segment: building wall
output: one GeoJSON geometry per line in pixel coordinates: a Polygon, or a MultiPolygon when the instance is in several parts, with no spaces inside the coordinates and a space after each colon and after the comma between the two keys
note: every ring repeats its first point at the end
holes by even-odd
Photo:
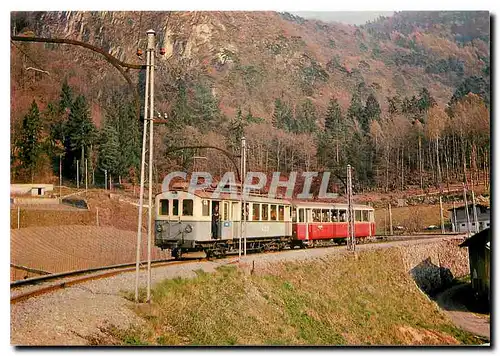
{"type": "MultiPolygon", "coordinates": [[[[472,207],[469,207],[469,222],[470,220],[469,229],[467,227],[467,217],[465,209],[456,209],[454,215],[453,211],[449,211],[449,217],[452,223],[453,231],[456,232],[467,232],[469,231],[474,232],[476,227],[474,221],[474,211],[472,207]],[[456,221],[454,220],[456,216],[456,221]]],[[[481,231],[489,227],[490,227],[490,221],[491,215],[489,209],[481,209],[480,207],[476,207],[476,211],[478,220],[479,227],[479,231],[481,231]]]]}
{"type": "Polygon", "coordinates": [[[486,248],[482,245],[477,245],[473,246],[469,246],[470,272],[472,286],[479,294],[483,295],[487,295],[489,292],[489,257],[486,256],[486,248]]]}

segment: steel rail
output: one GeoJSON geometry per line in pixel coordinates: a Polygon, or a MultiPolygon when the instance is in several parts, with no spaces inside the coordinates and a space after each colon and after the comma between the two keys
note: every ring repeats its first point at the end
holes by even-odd
{"type": "MultiPolygon", "coordinates": [[[[96,280],[113,276],[121,273],[135,271],[135,262],[133,263],[119,264],[110,266],[91,268],[35,277],[23,280],[11,282],[11,290],[19,287],[31,285],[36,285],[47,281],[80,275],[95,272],[103,271],[103,273],[86,275],[80,278],[62,281],[17,295],[11,296],[11,304],[13,304],[37,296],[70,286],[92,280],[96,280]]],[[[373,244],[384,243],[392,241],[402,241],[423,240],[433,238],[452,236],[464,236],[464,233],[456,233],[448,232],[444,234],[433,234],[401,235],[377,235],[372,237],[372,239],[363,244],[373,244]]],[[[167,265],[188,263],[201,260],[198,258],[194,260],[185,260],[163,259],[152,261],[153,267],[161,267],[167,265]]],[[[332,245],[330,246],[317,246],[312,248],[343,247],[338,245],[332,245]]],[[[284,251],[271,251],[267,253],[279,253],[284,251]]],[[[228,255],[224,259],[229,259],[234,256],[228,255]]]]}

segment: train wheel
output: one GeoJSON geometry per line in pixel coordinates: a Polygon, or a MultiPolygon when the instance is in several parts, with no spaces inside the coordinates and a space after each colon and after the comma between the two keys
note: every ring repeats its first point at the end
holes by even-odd
{"type": "Polygon", "coordinates": [[[175,259],[180,259],[182,256],[182,250],[179,248],[174,248],[171,253],[172,253],[172,257],[175,259]]]}

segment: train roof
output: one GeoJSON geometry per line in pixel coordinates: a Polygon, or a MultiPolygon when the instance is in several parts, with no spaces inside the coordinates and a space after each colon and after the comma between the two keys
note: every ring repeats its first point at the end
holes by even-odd
{"type": "MultiPolygon", "coordinates": [[[[224,200],[237,201],[241,201],[237,192],[229,193],[231,192],[221,192],[217,198],[213,198],[213,191],[202,191],[198,190],[193,194],[196,196],[203,199],[224,200]]],[[[267,195],[261,195],[249,194],[246,199],[247,202],[269,203],[290,205],[292,201],[285,199],[278,199],[268,198],[267,195]]],[[[192,194],[184,190],[172,190],[158,194],[158,196],[170,194],[173,195],[179,194],[177,195],[187,194],[191,195],[192,194]]]]}
{"type": "MultiPolygon", "coordinates": [[[[348,204],[347,203],[325,202],[311,202],[307,201],[293,200],[292,204],[300,208],[311,208],[316,209],[321,208],[328,209],[333,207],[342,209],[346,209],[348,208],[348,204]]],[[[353,204],[354,209],[355,208],[373,210],[374,208],[368,205],[360,204],[353,204]]]]}
{"type": "MultiPolygon", "coordinates": [[[[326,202],[315,202],[300,200],[291,200],[280,198],[270,198],[266,195],[249,194],[245,201],[251,202],[293,205],[305,208],[317,208],[330,209],[333,207],[340,209],[347,209],[348,205],[347,203],[326,202]]],[[[222,191],[216,200],[221,200],[240,201],[237,191],[232,193],[222,191]]],[[[212,197],[213,191],[197,190],[194,195],[203,199],[215,199],[212,197]]],[[[191,194],[185,190],[172,190],[158,194],[158,196],[170,194],[175,195],[191,194]]],[[[353,208],[362,209],[373,210],[372,206],[361,204],[353,204],[353,208]]]]}

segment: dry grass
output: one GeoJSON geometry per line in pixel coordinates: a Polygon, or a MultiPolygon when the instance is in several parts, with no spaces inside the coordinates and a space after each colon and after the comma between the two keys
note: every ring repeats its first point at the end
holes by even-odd
{"type": "MultiPolygon", "coordinates": [[[[395,207],[391,207],[392,213],[393,228],[396,232],[396,226],[402,226],[407,232],[415,232],[423,230],[430,225],[434,225],[440,228],[441,224],[440,219],[440,207],[438,203],[437,205],[423,205],[417,206],[395,207]]],[[[390,229],[388,208],[376,209],[375,216],[377,234],[384,234],[384,225],[385,223],[387,235],[390,229]]],[[[447,209],[451,208],[451,205],[443,204],[443,215],[445,224],[449,221],[447,209]]]]}
{"type": "MultiPolygon", "coordinates": [[[[11,230],[11,263],[52,273],[63,272],[73,270],[136,262],[136,246],[137,232],[122,230],[110,227],[84,226],[70,226],[38,227],[33,227],[16,230],[11,230]]],[[[163,251],[153,246],[152,251],[152,259],[159,259],[171,257],[169,251],[163,251]]],[[[147,238],[143,235],[141,251],[141,258],[146,259],[147,238]]],[[[11,274],[11,278],[24,278],[27,274],[19,273],[11,274]]]]}
{"type": "Polygon", "coordinates": [[[357,256],[348,255],[301,262],[275,264],[266,273],[246,274],[233,267],[220,268],[215,274],[199,272],[196,278],[165,280],[153,289],[153,304],[136,307],[137,312],[146,322],[144,328],[125,330],[108,329],[108,335],[113,335],[116,344],[198,345],[426,345],[472,343],[477,342],[472,336],[455,328],[442,312],[419,291],[403,268],[401,256],[397,250],[363,252],[357,256]]]}

